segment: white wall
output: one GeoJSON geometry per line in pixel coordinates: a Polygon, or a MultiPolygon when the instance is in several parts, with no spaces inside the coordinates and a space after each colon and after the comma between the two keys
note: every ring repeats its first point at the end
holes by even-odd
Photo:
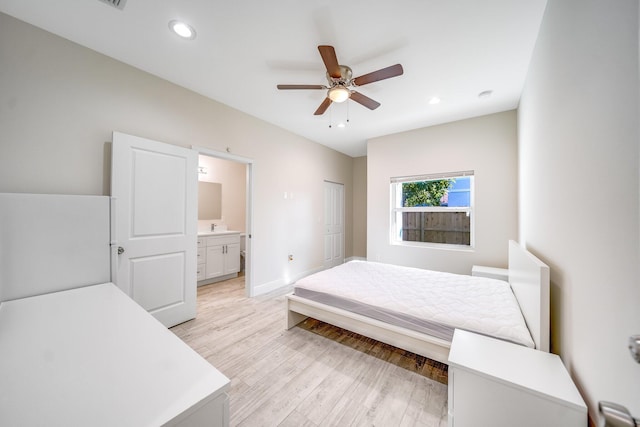
{"type": "Polygon", "coordinates": [[[368,146],[367,180],[368,184],[367,215],[367,258],[371,260],[465,274],[470,274],[473,264],[501,267],[507,267],[508,240],[517,238],[517,171],[516,111],[500,113],[392,135],[370,140],[368,146]],[[475,170],[475,249],[463,251],[393,245],[389,244],[390,202],[390,177],[405,176],[466,170],[475,170]]]}
{"type": "Polygon", "coordinates": [[[367,240],[366,236],[367,230],[367,157],[354,158],[353,165],[353,256],[361,258],[366,258],[366,250],[367,240]]]}
{"type": "Polygon", "coordinates": [[[597,400],[609,400],[625,405],[638,417],[640,413],[640,365],[633,361],[626,346],[629,334],[640,334],[639,220],[638,31],[638,0],[549,0],[519,108],[520,241],[551,266],[552,296],[552,351],[560,354],[589,405],[591,417],[597,416],[597,400]]]}
{"type": "Polygon", "coordinates": [[[345,183],[346,194],[345,256],[352,255],[352,158],[300,137],[136,69],[0,13],[0,192],[62,193],[67,194],[109,194],[111,134],[114,130],[185,147],[193,145],[245,157],[253,160],[254,185],[253,276],[258,292],[267,291],[322,266],[323,180],[345,183]],[[295,198],[283,199],[284,192],[292,192],[295,198]],[[294,262],[288,262],[287,254],[294,254],[294,262]]]}

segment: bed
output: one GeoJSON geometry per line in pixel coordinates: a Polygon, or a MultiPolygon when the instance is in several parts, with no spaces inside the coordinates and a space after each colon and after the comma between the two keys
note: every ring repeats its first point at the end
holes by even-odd
{"type": "Polygon", "coordinates": [[[154,318],[110,281],[110,222],[111,198],[102,196],[0,194],[0,385],[0,426],[222,426],[229,424],[228,403],[229,380],[154,318]]]}
{"type": "Polygon", "coordinates": [[[509,241],[509,283],[495,279],[458,275],[363,261],[354,261],[305,277],[294,284],[294,292],[286,296],[287,325],[288,329],[311,317],[446,364],[453,333],[456,327],[549,352],[549,268],[514,241],[509,241]]]}

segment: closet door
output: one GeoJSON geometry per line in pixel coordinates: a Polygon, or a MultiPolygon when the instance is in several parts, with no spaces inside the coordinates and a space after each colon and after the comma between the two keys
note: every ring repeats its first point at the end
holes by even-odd
{"type": "Polygon", "coordinates": [[[115,282],[120,288],[167,327],[192,319],[196,314],[197,252],[197,153],[193,150],[114,132],[112,154],[112,195],[115,199],[115,213],[112,226],[115,232],[115,244],[119,250],[114,260],[115,282]]]}
{"type": "Polygon", "coordinates": [[[329,268],[344,263],[344,185],[327,181],[324,184],[324,267],[329,268]]]}

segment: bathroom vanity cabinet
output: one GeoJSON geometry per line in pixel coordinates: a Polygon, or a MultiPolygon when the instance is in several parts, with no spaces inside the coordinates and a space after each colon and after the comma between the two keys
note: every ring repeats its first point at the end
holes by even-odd
{"type": "Polygon", "coordinates": [[[202,234],[198,236],[198,285],[210,283],[235,277],[240,270],[240,232],[227,231],[209,234],[202,234]]]}

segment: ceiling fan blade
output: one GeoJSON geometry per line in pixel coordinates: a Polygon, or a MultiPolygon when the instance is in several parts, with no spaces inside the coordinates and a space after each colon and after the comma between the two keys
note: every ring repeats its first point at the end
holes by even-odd
{"type": "Polygon", "coordinates": [[[323,85],[307,85],[285,84],[280,84],[276,87],[281,90],[289,90],[294,89],[292,90],[305,89],[327,89],[327,87],[323,85]]]}
{"type": "Polygon", "coordinates": [[[403,74],[403,69],[400,63],[392,66],[388,67],[357,77],[353,79],[353,83],[357,86],[362,86],[374,82],[398,76],[403,74]]]}
{"type": "Polygon", "coordinates": [[[324,45],[320,45],[318,48],[328,73],[332,78],[341,78],[341,72],[336,55],[335,50],[332,46],[324,45]]]}
{"type": "Polygon", "coordinates": [[[332,102],[330,98],[326,97],[322,103],[314,113],[314,115],[322,115],[328,108],[332,102]]]}
{"type": "Polygon", "coordinates": [[[371,110],[374,110],[380,106],[381,104],[374,100],[358,92],[352,90],[350,98],[356,102],[360,103],[362,105],[371,110]]]}

